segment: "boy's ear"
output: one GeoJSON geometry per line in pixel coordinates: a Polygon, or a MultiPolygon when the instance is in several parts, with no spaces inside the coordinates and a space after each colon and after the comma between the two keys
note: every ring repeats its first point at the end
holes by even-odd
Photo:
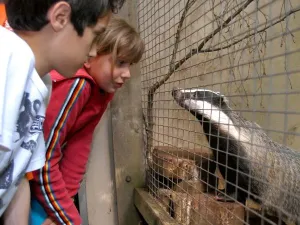
{"type": "Polygon", "coordinates": [[[70,5],[65,1],[59,1],[50,8],[47,16],[50,24],[53,29],[53,30],[57,32],[61,30],[70,22],[71,14],[72,11],[70,5]]]}

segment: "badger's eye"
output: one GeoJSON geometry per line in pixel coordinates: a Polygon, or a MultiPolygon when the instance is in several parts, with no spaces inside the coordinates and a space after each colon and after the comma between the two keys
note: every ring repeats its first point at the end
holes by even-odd
{"type": "Polygon", "coordinates": [[[196,92],[193,92],[191,96],[191,98],[196,99],[197,99],[198,95],[198,94],[197,90],[196,92]]]}
{"type": "Polygon", "coordinates": [[[220,95],[220,101],[223,102],[224,102],[225,95],[224,97],[224,95],[220,95]]]}

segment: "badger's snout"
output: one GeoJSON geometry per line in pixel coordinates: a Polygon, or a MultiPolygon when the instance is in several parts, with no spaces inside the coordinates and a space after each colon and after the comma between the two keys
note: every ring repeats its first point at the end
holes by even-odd
{"type": "Polygon", "coordinates": [[[173,88],[171,93],[175,101],[181,106],[183,106],[182,103],[184,99],[184,94],[182,93],[182,89],[175,87],[173,88]]]}
{"type": "Polygon", "coordinates": [[[175,87],[173,88],[171,93],[174,99],[179,99],[180,97],[181,92],[179,91],[182,89],[175,87]]]}

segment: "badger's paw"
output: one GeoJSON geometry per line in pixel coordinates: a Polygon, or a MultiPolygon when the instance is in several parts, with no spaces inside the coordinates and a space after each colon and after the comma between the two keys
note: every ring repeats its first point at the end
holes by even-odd
{"type": "Polygon", "coordinates": [[[223,190],[222,189],[220,193],[219,191],[215,197],[215,200],[222,202],[236,202],[237,200],[236,201],[236,197],[235,193],[225,194],[225,191],[223,190]]]}

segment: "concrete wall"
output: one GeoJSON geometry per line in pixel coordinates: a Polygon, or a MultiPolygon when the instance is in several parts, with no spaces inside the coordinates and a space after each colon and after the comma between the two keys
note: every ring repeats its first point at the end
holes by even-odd
{"type": "Polygon", "coordinates": [[[88,171],[86,177],[86,188],[87,208],[89,225],[97,225],[104,221],[108,225],[116,225],[118,220],[117,215],[117,210],[114,174],[115,175],[112,143],[111,112],[110,108],[108,108],[96,128],[94,135],[92,147],[92,152],[89,160],[88,171]]]}
{"type": "MultiPolygon", "coordinates": [[[[141,82],[139,68],[139,63],[131,67],[131,79],[121,89],[116,92],[108,110],[106,112],[95,130],[87,176],[86,177],[86,188],[88,215],[89,225],[96,225],[100,224],[111,225],[124,225],[141,224],[141,219],[133,203],[133,190],[137,187],[143,187],[145,182],[144,167],[145,160],[143,148],[142,110],[141,99],[141,82]]],[[[137,28],[136,13],[136,1],[126,1],[119,15],[129,22],[133,26],[137,28]]]]}
{"type": "MultiPolygon", "coordinates": [[[[154,99],[154,145],[166,145],[181,146],[193,148],[206,143],[200,127],[193,116],[178,107],[172,99],[170,91],[174,86],[181,87],[201,87],[221,92],[228,97],[231,107],[236,110],[240,111],[243,116],[260,124],[274,140],[300,150],[300,140],[297,136],[300,130],[300,106],[299,102],[300,76],[298,60],[300,55],[299,11],[286,20],[271,27],[264,32],[245,39],[232,47],[209,53],[199,53],[188,60],[174,73],[170,79],[157,90],[154,99]],[[287,132],[294,133],[294,135],[284,134],[287,132]],[[286,111],[293,112],[287,116],[286,111]]],[[[161,1],[139,1],[139,24],[141,33],[147,44],[147,50],[141,66],[143,95],[143,108],[146,113],[147,101],[147,92],[150,86],[161,79],[168,71],[174,43],[174,38],[180,17],[187,0],[163,0],[161,1]]],[[[260,0],[252,3],[238,16],[233,20],[231,25],[225,28],[212,39],[206,43],[204,49],[225,46],[243,37],[272,24],[291,9],[298,9],[300,5],[299,0],[283,1],[260,0]]],[[[204,38],[221,24],[240,7],[242,1],[233,1],[207,0],[205,1],[196,1],[190,10],[183,24],[176,61],[182,59],[192,48],[196,48],[204,38]],[[229,9],[230,13],[225,13],[229,9]]]]}

